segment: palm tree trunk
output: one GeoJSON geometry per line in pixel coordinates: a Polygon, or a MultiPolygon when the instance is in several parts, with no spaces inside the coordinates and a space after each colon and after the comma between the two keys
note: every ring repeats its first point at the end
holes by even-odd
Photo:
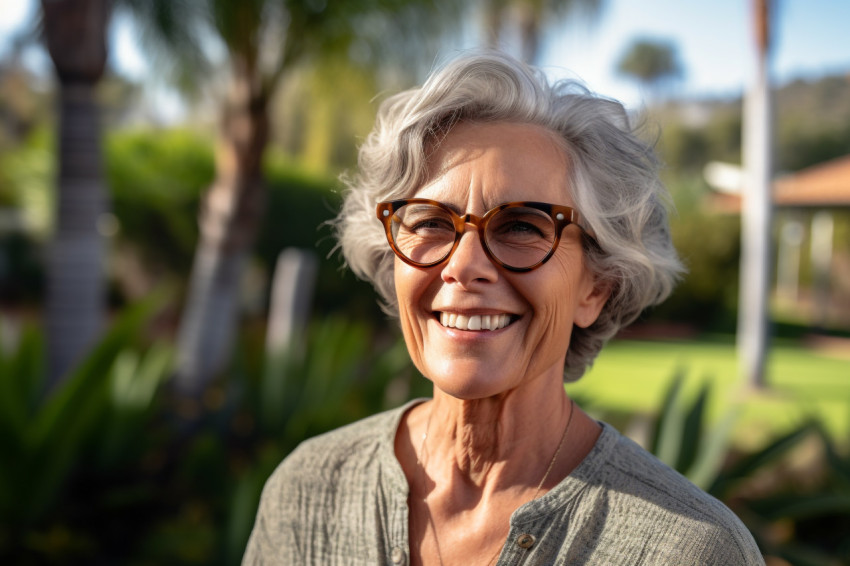
{"type": "Polygon", "coordinates": [[[532,6],[526,4],[522,4],[517,7],[518,12],[517,21],[520,40],[520,56],[523,61],[529,64],[538,64],[541,28],[541,14],[532,6]]]}
{"type": "Polygon", "coordinates": [[[770,339],[768,301],[771,289],[772,256],[771,241],[773,210],[771,191],[772,167],[772,101],[770,83],[771,30],[770,11],[771,3],[766,0],[754,0],[755,34],[757,53],[755,76],[745,99],[743,140],[744,144],[743,162],[747,173],[747,181],[742,210],[741,257],[737,341],[740,371],[743,377],[752,388],[763,388],[766,384],[766,362],[770,339]]]}
{"type": "Polygon", "coordinates": [[[55,234],[49,252],[47,283],[47,335],[49,383],[51,387],[59,382],[92,344],[100,333],[104,308],[104,275],[103,262],[105,247],[97,228],[98,220],[107,208],[102,173],[98,109],[94,96],[94,85],[83,83],[62,84],[60,95],[59,167],[55,234]]]}
{"type": "Polygon", "coordinates": [[[481,3],[482,9],[482,25],[485,37],[485,44],[488,48],[495,49],[502,49],[501,42],[506,8],[503,0],[487,0],[481,3]]]}
{"type": "Polygon", "coordinates": [[[101,160],[101,134],[95,90],[104,69],[106,58],[105,36],[111,5],[109,0],[42,0],[45,39],[59,79],[59,122],[56,226],[48,260],[46,315],[48,355],[48,388],[55,387],[92,344],[100,332],[104,309],[104,242],[98,231],[98,221],[107,208],[101,160]]]}
{"type": "Polygon", "coordinates": [[[175,387],[184,398],[197,398],[229,359],[239,314],[239,285],[243,267],[261,221],[264,192],[261,163],[268,136],[269,125],[266,96],[252,87],[251,73],[235,64],[234,86],[226,103],[221,128],[221,136],[216,157],[217,170],[216,179],[206,196],[200,218],[201,235],[193,266],[178,339],[178,367],[175,387]]]}

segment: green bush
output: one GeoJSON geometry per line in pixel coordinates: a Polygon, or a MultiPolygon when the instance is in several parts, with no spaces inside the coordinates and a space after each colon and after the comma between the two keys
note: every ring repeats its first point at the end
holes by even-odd
{"type": "Polygon", "coordinates": [[[141,130],[116,133],[109,136],[106,147],[106,172],[112,200],[112,210],[120,223],[119,239],[137,252],[145,265],[154,270],[164,270],[185,276],[189,271],[198,236],[198,214],[200,197],[212,182],[214,175],[214,161],[212,147],[208,139],[190,131],[180,130],[141,130]]]}
{"type": "MultiPolygon", "coordinates": [[[[112,134],[107,145],[107,174],[112,193],[113,209],[120,225],[118,254],[136,254],[151,281],[166,279],[184,281],[188,278],[198,236],[197,220],[201,197],[213,180],[214,166],[212,147],[208,139],[192,132],[181,130],[143,130],[112,134]]],[[[355,317],[378,321],[380,317],[371,287],[340,271],[339,257],[329,257],[333,246],[331,230],[324,224],[336,214],[340,203],[340,185],[332,178],[309,173],[271,149],[265,159],[266,187],[265,213],[255,246],[256,265],[264,276],[271,276],[279,253],[286,247],[298,247],[314,251],[320,260],[315,292],[317,313],[324,314],[344,311],[355,317]]]]}
{"type": "Polygon", "coordinates": [[[687,270],[669,299],[648,313],[648,319],[654,321],[673,321],[697,325],[701,330],[724,331],[734,332],[738,294],[738,278],[740,259],[740,218],[736,215],[728,215],[713,213],[704,209],[705,197],[710,190],[698,176],[676,176],[667,181],[677,207],[670,218],[672,240],[687,270]]]}
{"type": "Polygon", "coordinates": [[[0,152],[0,306],[11,306],[30,305],[38,302],[44,290],[43,255],[43,246],[49,231],[54,205],[50,184],[52,180],[53,170],[49,148],[53,138],[46,128],[37,128],[20,145],[0,152]]]}
{"type": "Polygon", "coordinates": [[[323,316],[343,313],[353,319],[371,321],[380,325],[384,318],[377,306],[375,292],[369,284],[359,280],[349,271],[343,270],[341,256],[332,252],[336,244],[331,227],[326,223],[338,213],[341,203],[341,183],[334,179],[305,173],[279,157],[268,159],[266,168],[268,187],[266,212],[256,246],[257,255],[269,275],[274,267],[279,253],[287,247],[298,247],[313,251],[319,259],[318,272],[314,291],[316,316],[323,316]]]}

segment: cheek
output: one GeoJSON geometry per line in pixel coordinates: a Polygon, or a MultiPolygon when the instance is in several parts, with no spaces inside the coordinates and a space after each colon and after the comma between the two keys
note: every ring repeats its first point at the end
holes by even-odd
{"type": "Polygon", "coordinates": [[[421,307],[429,287],[429,278],[427,272],[412,267],[397,259],[394,271],[395,285],[399,311],[399,320],[411,358],[418,366],[423,343],[423,329],[426,322],[424,312],[421,307]]]}
{"type": "Polygon", "coordinates": [[[412,267],[396,258],[394,266],[394,281],[396,293],[399,303],[410,303],[416,296],[421,294],[426,273],[423,270],[412,267]]]}
{"type": "Polygon", "coordinates": [[[569,268],[573,263],[558,261],[558,258],[553,258],[548,270],[540,275],[544,277],[529,289],[526,295],[530,301],[534,312],[535,322],[529,332],[529,339],[563,351],[567,350],[575,316],[575,301],[578,288],[576,273],[569,268]]]}

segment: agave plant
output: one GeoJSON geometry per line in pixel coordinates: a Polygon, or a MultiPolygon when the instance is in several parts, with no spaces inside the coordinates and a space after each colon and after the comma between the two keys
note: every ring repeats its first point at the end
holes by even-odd
{"type": "Polygon", "coordinates": [[[712,493],[726,500],[734,500],[738,505],[738,509],[765,554],[779,557],[794,565],[815,566],[850,564],[850,456],[841,453],[838,445],[819,422],[813,420],[781,436],[757,452],[745,456],[718,476],[711,487],[712,493]],[[797,458],[801,447],[806,443],[820,445],[820,455],[804,479],[791,473],[786,479],[781,477],[787,473],[786,461],[797,458]],[[759,474],[780,477],[780,481],[774,480],[767,491],[757,488],[759,474]]]}
{"type": "Polygon", "coordinates": [[[86,536],[74,541],[74,513],[92,504],[92,500],[74,502],[80,495],[72,490],[91,475],[118,468],[134,456],[146,414],[152,406],[155,391],[168,374],[172,358],[170,348],[159,345],[141,353],[132,347],[145,323],[163,299],[157,296],[129,309],[120,316],[111,329],[57,389],[45,392],[47,378],[43,362],[44,339],[34,328],[25,331],[17,350],[0,356],[0,465],[0,556],[17,562],[24,556],[37,561],[53,555],[77,552],[68,546],[91,547],[88,543],[78,545],[86,536]]]}
{"type": "Polygon", "coordinates": [[[716,425],[712,427],[708,426],[706,409],[711,389],[711,382],[706,379],[694,401],[689,403],[683,392],[684,374],[680,372],[675,375],[666,393],[652,433],[649,450],[661,460],[687,477],[694,483],[705,490],[711,485],[723,466],[727,453],[732,430],[738,416],[738,411],[735,407],[727,411],[716,425]]]}
{"type": "Polygon", "coordinates": [[[255,417],[251,443],[255,450],[251,457],[252,464],[244,469],[232,486],[226,530],[225,564],[237,564],[250,534],[263,485],[277,464],[302,440],[396,405],[412,397],[428,395],[427,382],[414,371],[402,340],[391,340],[383,347],[374,345],[379,341],[370,325],[361,322],[330,318],[316,321],[308,330],[303,349],[287,352],[268,352],[264,358],[262,366],[253,368],[252,375],[244,375],[235,379],[244,386],[240,412],[255,417]]]}
{"type": "Polygon", "coordinates": [[[778,437],[756,451],[736,456],[730,449],[729,442],[738,411],[733,407],[711,428],[706,419],[706,407],[711,388],[710,382],[706,381],[695,398],[689,401],[683,393],[683,373],[675,376],[666,392],[654,429],[649,449],[660,459],[733,508],[749,528],[765,555],[779,558],[791,564],[802,566],[850,565],[850,463],[850,458],[817,420],[813,419],[778,437]],[[762,475],[775,475],[783,469],[785,460],[794,457],[795,453],[806,442],[820,443],[822,457],[818,479],[808,478],[808,488],[793,479],[758,489],[754,488],[762,475]]]}

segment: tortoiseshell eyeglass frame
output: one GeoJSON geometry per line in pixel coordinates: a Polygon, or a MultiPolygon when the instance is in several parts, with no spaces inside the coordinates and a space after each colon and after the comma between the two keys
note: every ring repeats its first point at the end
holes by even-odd
{"type": "Polygon", "coordinates": [[[459,215],[445,204],[435,200],[420,198],[410,198],[377,203],[376,216],[384,226],[387,240],[395,255],[409,265],[422,268],[432,267],[445,261],[453,254],[466,230],[466,223],[476,226],[482,247],[489,259],[495,264],[509,271],[521,273],[532,271],[545,263],[551,258],[558,246],[562,231],[571,224],[576,225],[595,243],[595,237],[582,225],[580,213],[572,207],[533,201],[517,201],[500,204],[481,216],[471,214],[459,215]],[[511,207],[523,207],[538,210],[550,216],[556,228],[553,242],[550,250],[542,259],[530,266],[519,267],[508,265],[497,258],[488,247],[485,234],[487,223],[499,212],[511,207]],[[402,207],[409,204],[424,204],[436,206],[448,213],[454,222],[455,236],[452,246],[443,257],[437,260],[424,263],[414,261],[401,252],[394,240],[392,232],[392,220],[395,213],[402,207]]]}

